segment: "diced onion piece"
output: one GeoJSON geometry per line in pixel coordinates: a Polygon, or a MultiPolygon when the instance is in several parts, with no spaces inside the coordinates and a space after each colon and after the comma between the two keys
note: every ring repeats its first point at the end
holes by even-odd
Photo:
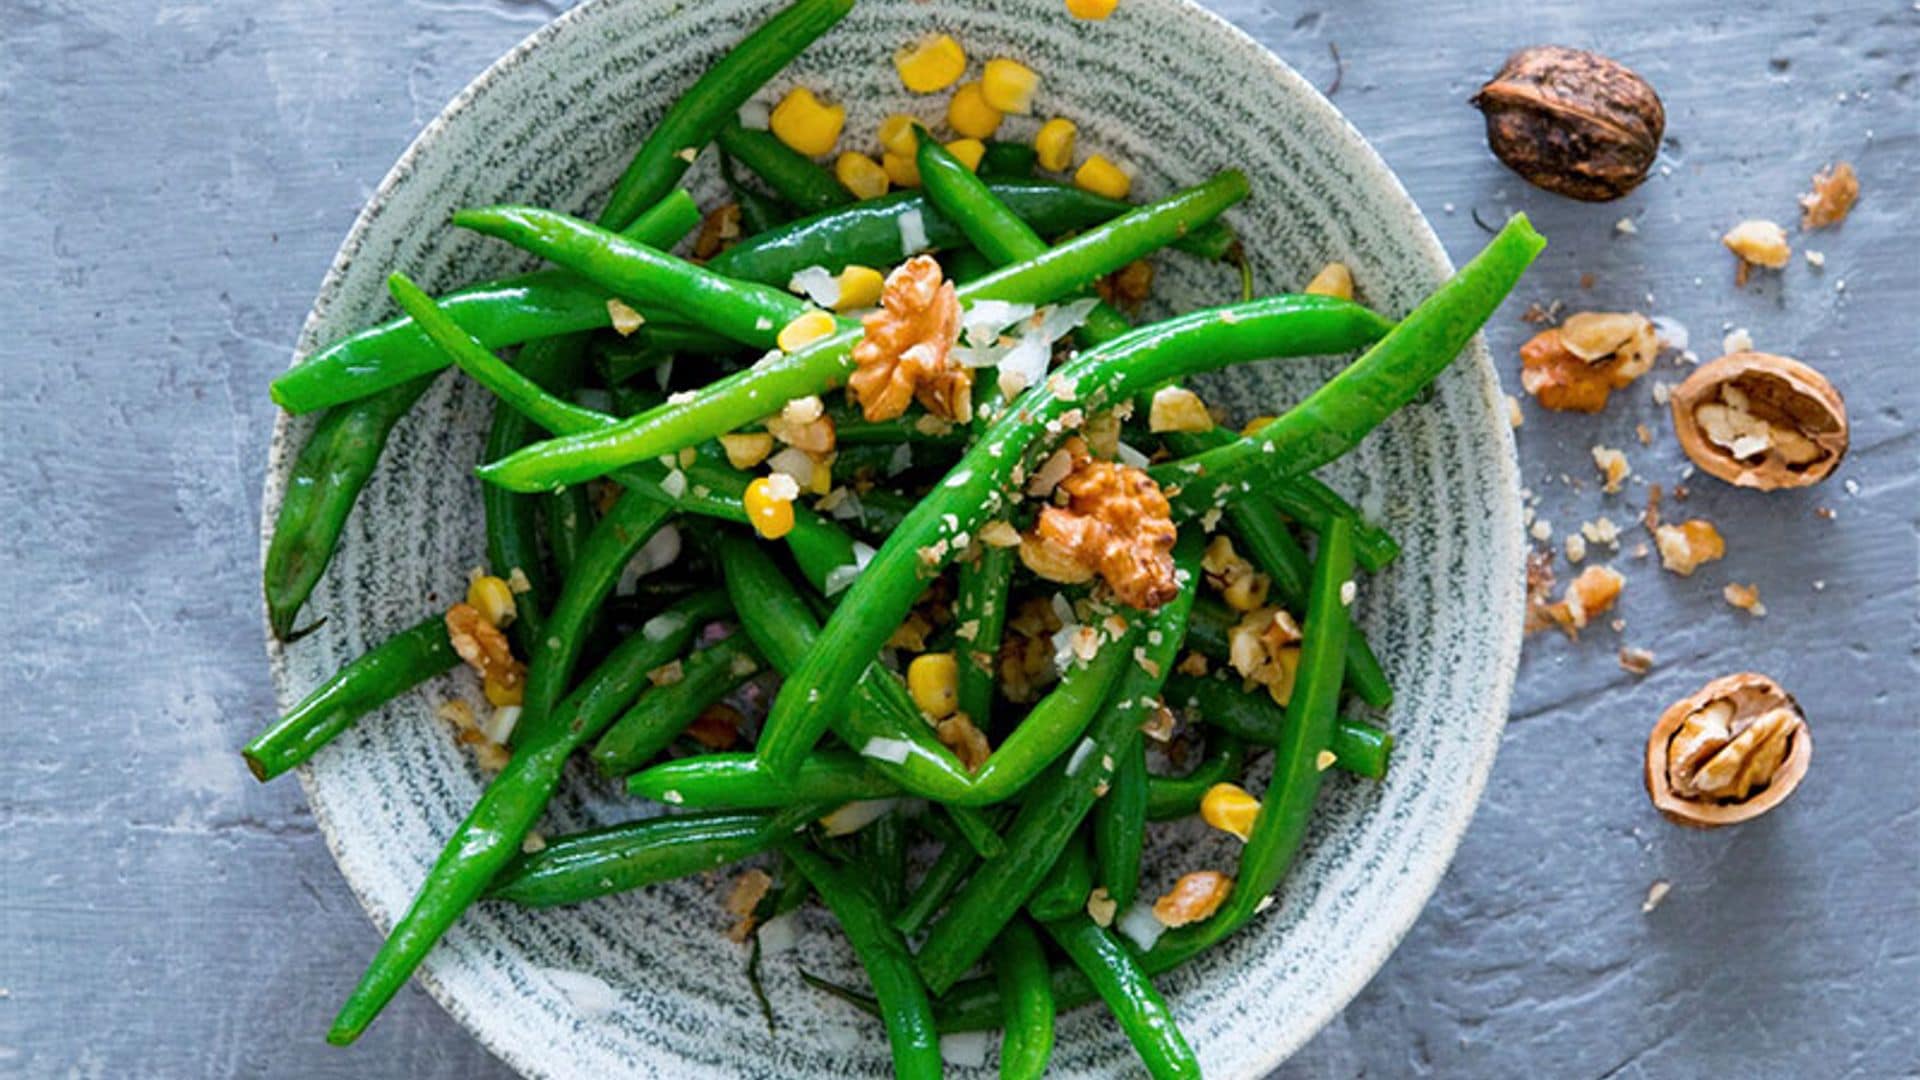
{"type": "Polygon", "coordinates": [[[857,801],[844,805],[819,820],[827,836],[845,835],[855,832],[893,811],[900,800],[891,798],[857,801]]]}

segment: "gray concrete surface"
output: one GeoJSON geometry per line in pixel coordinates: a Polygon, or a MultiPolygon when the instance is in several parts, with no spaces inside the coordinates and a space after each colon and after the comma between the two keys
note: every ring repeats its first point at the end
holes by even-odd
{"type": "MultiPolygon", "coordinates": [[[[1230,2],[1221,10],[1325,87],[1398,172],[1458,256],[1482,239],[1474,219],[1527,208],[1554,244],[1490,337],[1511,381],[1525,300],[1652,310],[1681,320],[1707,357],[1730,327],[1825,368],[1851,403],[1854,450],[1834,481],[1810,492],[1767,496],[1695,479],[1689,510],[1715,520],[1729,539],[1729,557],[1685,581],[1623,553],[1625,630],[1530,643],[1506,743],[1481,812],[1425,917],[1367,991],[1284,1070],[1286,1076],[1695,1076],[1718,1070],[1800,1076],[1913,1075],[1920,1070],[1920,752],[1916,752],[1916,366],[1919,5],[1898,2],[1530,5],[1230,2]],[[1615,207],[1579,207],[1531,190],[1488,157],[1466,97],[1511,48],[1539,40],[1598,47],[1638,67],[1664,94],[1671,118],[1662,174],[1615,207]],[[1819,738],[1811,778],[1783,810],[1739,830],[1697,835],[1662,824],[1641,796],[1636,755],[1657,710],[1711,676],[1751,667],[1772,672],[1801,697],[1819,738]],[[1809,174],[1833,157],[1857,163],[1866,192],[1851,222],[1803,242],[1827,255],[1736,292],[1717,234],[1744,215],[1791,220],[1809,174]],[[1725,581],[1758,582],[1770,614],[1753,620],[1718,599],[1725,581]],[[1652,648],[1659,663],[1644,679],[1615,666],[1620,643],[1652,648]],[[1640,903],[1656,879],[1673,891],[1651,914],[1640,903]]],[[[255,787],[233,752],[272,707],[258,634],[256,512],[272,412],[267,397],[318,280],[356,210],[415,131],[488,62],[556,12],[549,4],[511,0],[210,4],[6,0],[0,7],[0,574],[8,600],[0,614],[0,1074],[37,1077],[476,1077],[505,1073],[422,994],[409,990],[355,1050],[329,1050],[319,1038],[331,1009],[375,944],[291,784],[255,787]]],[[[1557,535],[1600,512],[1630,522],[1646,488],[1604,498],[1586,456],[1594,442],[1626,448],[1638,479],[1672,486],[1684,463],[1643,383],[1600,418],[1525,415],[1522,467],[1557,535]]]]}

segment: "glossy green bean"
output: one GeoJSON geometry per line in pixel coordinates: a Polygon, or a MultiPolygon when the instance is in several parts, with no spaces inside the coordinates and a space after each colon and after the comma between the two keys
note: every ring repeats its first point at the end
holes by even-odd
{"type": "Polygon", "coordinates": [[[1137,892],[1144,851],[1148,807],[1147,766],[1142,739],[1136,741],[1117,758],[1118,767],[1107,793],[1095,805],[1092,815],[1094,846],[1097,868],[1096,879],[1121,911],[1131,906],[1137,892]]]}
{"type": "Polygon", "coordinates": [[[444,619],[436,614],[378,644],[316,687],[282,717],[246,745],[241,754],[257,779],[264,782],[298,765],[354,723],[360,717],[416,685],[457,665],[459,660],[450,643],[444,619]]]}
{"type": "Polygon", "coordinates": [[[981,544],[975,556],[959,564],[953,616],[957,626],[971,628],[971,632],[957,643],[958,708],[982,730],[989,730],[997,683],[996,667],[1008,612],[1008,585],[1018,558],[1016,549],[981,544]]]}
{"type": "Polygon", "coordinates": [[[912,894],[894,917],[893,926],[903,934],[910,936],[919,933],[946,902],[948,897],[980,861],[977,852],[956,834],[953,841],[946,844],[930,865],[912,894]]]}
{"type": "Polygon", "coordinates": [[[406,981],[429,951],[512,857],[551,797],[571,753],[598,733],[646,683],[646,673],[681,652],[698,624],[726,607],[724,596],[705,592],[671,609],[676,630],[656,636],[637,633],[624,642],[551,715],[550,722],[525,733],[507,765],[484,790],[477,804],[449,839],[406,912],[396,924],[336,1018],[326,1038],[337,1046],[353,1042],[406,981]]]}
{"type": "Polygon", "coordinates": [[[618,776],[634,771],[660,753],[710,706],[716,704],[760,671],[759,657],[746,636],[737,633],[694,652],[682,661],[680,678],[645,691],[633,707],[603,733],[590,754],[603,776],[618,776]]]}
{"type": "Polygon", "coordinates": [[[886,814],[862,828],[853,837],[854,857],[864,880],[883,914],[891,915],[899,909],[904,900],[906,864],[905,827],[903,815],[898,811],[886,814]]]}
{"type": "MultiPolygon", "coordinates": [[[[609,386],[617,385],[654,370],[670,360],[680,356],[699,357],[729,356],[740,350],[738,343],[702,328],[667,321],[662,318],[649,321],[616,344],[604,345],[598,350],[597,365],[600,375],[609,386]]],[[[516,358],[515,367],[524,370],[524,360],[516,358]]]]}
{"type": "Polygon", "coordinates": [[[758,755],[777,770],[791,766],[816,740],[835,704],[845,700],[864,665],[908,612],[926,575],[942,570],[962,532],[972,536],[1002,509],[1009,476],[1016,467],[1036,468],[1050,449],[1049,424],[1060,431],[1059,417],[1070,409],[1090,414],[1153,385],[1238,362],[1277,355],[1311,355],[1343,351],[1374,339],[1386,326],[1378,316],[1358,305],[1319,296],[1283,296],[1180,316],[1080,353],[1045,383],[1026,390],[975,444],[930,496],[921,501],[863,569],[803,663],[782,686],[763,729],[758,755]]]}
{"type": "Polygon", "coordinates": [[[1044,920],[1068,917],[1083,912],[1094,884],[1094,862],[1090,845],[1081,829],[1073,834],[1056,857],[1027,902],[1028,913],[1035,919],[1044,920]]]}
{"type": "Polygon", "coordinates": [[[1177,514],[1199,515],[1244,488],[1263,487],[1283,477],[1307,473],[1346,453],[1396,410],[1413,400],[1460,354],[1546,244],[1523,214],[1516,214],[1485,248],[1352,364],[1254,435],[1193,457],[1158,465],[1152,472],[1164,485],[1180,489],[1172,498],[1177,514]]]}
{"type": "MultiPolygon", "coordinates": [[[[1263,688],[1243,689],[1239,679],[1222,671],[1205,676],[1174,675],[1168,682],[1164,696],[1169,707],[1187,710],[1203,723],[1251,743],[1270,746],[1278,743],[1285,731],[1286,709],[1275,703],[1263,688]]],[[[1334,768],[1377,780],[1385,776],[1394,743],[1392,733],[1363,721],[1342,717],[1336,720],[1330,748],[1336,756],[1334,768]]]]}
{"type": "MultiPolygon", "coordinates": [[[[553,598],[553,576],[549,574],[541,545],[542,511],[557,512],[550,495],[511,493],[483,483],[481,493],[491,571],[511,581],[516,570],[520,573],[515,619],[509,630],[521,656],[527,655],[544,634],[546,612],[553,598]]],[[[565,392],[579,383],[583,361],[577,335],[564,335],[526,344],[516,358],[518,372],[551,392],[565,392]]],[[[536,434],[536,425],[515,408],[495,407],[482,455],[484,461],[525,446],[536,434]]]]}
{"type": "Polygon", "coordinates": [[[1037,160],[1037,154],[1032,146],[1021,143],[994,140],[987,143],[979,165],[979,176],[990,179],[1009,178],[1024,179],[1032,176],[1037,160]]]}
{"type": "Polygon", "coordinates": [[[943,1065],[931,1004],[914,968],[912,955],[898,933],[893,930],[872,894],[857,880],[799,842],[789,840],[781,849],[814,887],[838,921],[868,975],[888,1033],[895,1076],[901,1080],[935,1080],[942,1075],[943,1065]]]}
{"type": "Polygon", "coordinates": [[[1090,981],[1115,1018],[1155,1080],[1201,1077],[1197,1058],[1176,1025],[1172,1013],[1139,964],[1119,940],[1084,914],[1043,924],[1048,933],[1090,981]]]}
{"type": "Polygon", "coordinates": [[[546,495],[542,508],[547,548],[557,576],[562,580],[570,575],[596,519],[592,498],[585,485],[575,485],[546,495]]]}
{"type": "Polygon", "coordinates": [[[738,209],[741,238],[750,238],[776,229],[792,217],[791,208],[777,197],[763,193],[737,176],[734,159],[723,150],[719,158],[719,167],[730,196],[738,209]]]}
{"type": "MultiPolygon", "coordinates": [[[[484,479],[518,490],[540,489],[602,475],[622,465],[695,445],[763,417],[775,404],[821,392],[846,377],[851,368],[850,352],[860,333],[856,328],[829,335],[793,353],[773,358],[714,383],[694,400],[666,406],[620,423],[615,428],[539,443],[480,470],[484,479]]],[[[963,300],[987,299],[1043,304],[1087,286],[1100,276],[1166,244],[1244,197],[1248,187],[1244,175],[1230,170],[1201,185],[1123,215],[1033,259],[998,271],[959,290],[963,300]]],[[[572,268],[614,270],[615,254],[634,245],[564,216],[517,210],[508,219],[529,219],[555,234],[555,243],[539,243],[539,252],[550,257],[582,255],[572,268]]],[[[632,265],[652,266],[646,258],[632,265]]]]}
{"type": "Polygon", "coordinates": [[[1003,1080],[1037,1080],[1044,1075],[1053,1048],[1055,1010],[1047,963],[1038,938],[1028,921],[1017,918],[1004,928],[993,952],[994,976],[1004,1004],[999,1072],[1003,1080]]]}
{"type": "Polygon", "coordinates": [[[685,757],[654,765],[631,775],[626,783],[630,794],[676,806],[707,809],[745,809],[772,808],[804,802],[838,804],[899,796],[901,787],[872,767],[871,760],[847,751],[822,751],[808,759],[791,777],[773,779],[760,769],[751,753],[714,753],[685,757]]]}
{"type": "Polygon", "coordinates": [[[716,61],[668,109],[617,182],[601,217],[601,223],[619,226],[664,195],[682,177],[696,153],[736,117],[740,108],[768,81],[851,10],[854,0],[797,0],[765,22],[716,61]]]}
{"type": "Polygon", "coordinates": [[[1148,796],[1147,813],[1149,821],[1164,821],[1189,816],[1197,812],[1206,791],[1215,784],[1236,779],[1241,775],[1245,757],[1243,741],[1228,732],[1217,730],[1207,734],[1207,756],[1187,774],[1179,776],[1149,775],[1147,783],[1148,796]]]}
{"type": "Polygon", "coordinates": [[[716,868],[768,850],[791,831],[770,829],[771,814],[719,813],[659,817],[548,839],[539,851],[518,856],[500,870],[486,890],[486,896],[530,907],[545,907],[573,904],[716,868]]]}
{"type": "Polygon", "coordinates": [[[769,131],[745,128],[733,119],[719,130],[716,140],[722,150],[761,178],[778,197],[805,214],[814,214],[853,202],[852,195],[826,170],[807,157],[789,148],[769,131]]]}

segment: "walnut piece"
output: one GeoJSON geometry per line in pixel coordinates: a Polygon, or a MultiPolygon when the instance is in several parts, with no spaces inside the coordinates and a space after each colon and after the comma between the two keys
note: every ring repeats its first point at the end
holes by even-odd
{"type": "Polygon", "coordinates": [[[1210,542],[1203,556],[1202,565],[1207,584],[1221,594],[1228,606],[1237,611],[1248,612],[1259,608],[1264,604],[1270,585],[1270,579],[1266,574],[1256,571],[1252,563],[1237,553],[1230,538],[1218,534],[1210,542]]]}
{"type": "Polygon", "coordinates": [[[999,654],[999,669],[1002,692],[1011,702],[1024,703],[1034,701],[1038,693],[1058,677],[1053,664],[1054,650],[1050,639],[1063,625],[1050,603],[1045,598],[1033,597],[1025,600],[1008,618],[999,654]]]}
{"type": "Polygon", "coordinates": [[[1274,702],[1284,707],[1289,702],[1300,662],[1302,634],[1300,626],[1288,612],[1278,607],[1266,607],[1247,613],[1229,632],[1229,665],[1249,683],[1265,686],[1274,702]]]}
{"type": "Polygon", "coordinates": [[[1597,444],[1589,448],[1592,458],[1603,479],[1603,492],[1609,494],[1619,493],[1623,482],[1631,473],[1631,467],[1624,453],[1617,449],[1597,444]]]}
{"type": "Polygon", "coordinates": [[[1724,539],[1712,523],[1703,519],[1692,519],[1678,525],[1657,525],[1654,530],[1656,543],[1664,568],[1681,576],[1690,576],[1699,565],[1722,558],[1726,551],[1724,539]]]}
{"type": "Polygon", "coordinates": [[[525,668],[512,654],[508,640],[503,632],[485,619],[479,610],[461,601],[451,606],[445,616],[450,642],[456,653],[486,681],[503,688],[519,686],[524,682],[525,668]]]}
{"type": "Polygon", "coordinates": [[[965,713],[956,713],[937,723],[936,736],[941,743],[953,752],[968,772],[977,771],[990,755],[991,749],[987,738],[973,723],[965,713]]]}
{"type": "Polygon", "coordinates": [[[1560,326],[1539,332],[1521,347],[1522,386],[1542,407],[1557,411],[1598,412],[1604,408],[1612,391],[1628,386],[1649,370],[1658,352],[1658,337],[1652,321],[1636,313],[1582,313],[1571,316],[1560,326]]]}
{"type": "Polygon", "coordinates": [[[1545,606],[1541,613],[1549,623],[1541,623],[1536,620],[1529,620],[1530,630],[1548,624],[1557,625],[1571,638],[1578,639],[1578,631],[1588,626],[1592,621],[1612,608],[1624,586],[1625,577],[1610,567],[1594,565],[1587,567],[1569,584],[1559,601],[1545,606]]]}
{"type": "Polygon", "coordinates": [[[745,719],[739,711],[723,703],[716,703],[701,711],[687,730],[688,736],[708,749],[717,751],[728,749],[736,744],[745,719]]]}
{"type": "Polygon", "coordinates": [[[1065,506],[1045,506],[1020,546],[1021,561],[1042,578],[1064,583],[1084,582],[1097,573],[1126,605],[1145,610],[1157,609],[1178,594],[1171,552],[1177,537],[1168,502],[1157,483],[1141,469],[1091,458],[1082,441],[1074,437],[1064,448],[1071,454],[1072,467],[1056,486],[1068,498],[1065,506]]]}
{"type": "Polygon", "coordinates": [[[1859,194],[1859,183],[1853,167],[1848,162],[1839,162],[1822,170],[1812,178],[1812,190],[1798,197],[1803,210],[1801,225],[1803,230],[1815,230],[1839,224],[1848,216],[1859,194]]]}
{"type": "Polygon", "coordinates": [[[1740,259],[1736,271],[1736,285],[1746,285],[1751,268],[1755,265],[1777,270],[1785,267],[1792,256],[1785,229],[1774,221],[1755,219],[1740,222],[1722,237],[1722,243],[1740,259]]]}
{"type": "Polygon", "coordinates": [[[1149,416],[1149,430],[1153,433],[1180,432],[1203,432],[1212,430],[1216,423],[1201,398],[1190,390],[1175,386],[1168,386],[1156,391],[1151,400],[1149,416]]]}
{"type": "Polygon", "coordinates": [[[1182,876],[1170,890],[1155,900],[1152,908],[1155,919],[1164,926],[1171,928],[1187,925],[1211,917],[1230,895],[1234,884],[1233,879],[1217,871],[1208,870],[1191,872],[1182,876]]]}
{"type": "Polygon", "coordinates": [[[1095,285],[1096,293],[1101,300],[1113,306],[1135,311],[1150,297],[1154,276],[1153,264],[1141,258],[1096,281],[1095,285]]]}
{"type": "Polygon", "coordinates": [[[737,204],[728,203],[719,206],[704,216],[692,248],[693,257],[699,261],[705,261],[729,247],[741,238],[741,211],[737,204]]]}
{"type": "Polygon", "coordinates": [[[1756,584],[1727,583],[1722,589],[1723,598],[1729,605],[1747,612],[1754,617],[1764,617],[1768,611],[1761,601],[1759,589],[1756,584]]]}
{"type": "Polygon", "coordinates": [[[738,920],[729,933],[729,939],[737,943],[744,941],[757,924],[753,913],[770,890],[773,883],[771,876],[764,869],[754,868],[742,873],[736,878],[725,902],[725,910],[738,920]]]}
{"type": "Polygon", "coordinates": [[[1801,781],[1811,757],[1811,742],[1804,716],[1794,699],[1768,677],[1754,673],[1742,673],[1717,679],[1666,710],[1651,730],[1645,756],[1645,782],[1654,806],[1673,823],[1692,827],[1713,828],[1750,820],[1783,801],[1801,781]]]}
{"type": "Polygon", "coordinates": [[[1681,447],[1699,468],[1731,484],[1763,490],[1808,486],[1831,474],[1847,450],[1849,430],[1844,402],[1829,382],[1815,369],[1792,359],[1759,352],[1735,352],[1701,366],[1671,394],[1670,405],[1681,447]]]}
{"type": "Polygon", "coordinates": [[[910,401],[917,399],[931,413],[945,419],[965,422],[971,418],[972,371],[954,361],[949,352],[958,338],[960,309],[953,285],[943,280],[939,265],[931,256],[919,255],[902,264],[886,278],[880,309],[863,318],[864,335],[851,354],[857,368],[848,380],[848,391],[870,422],[891,419],[903,415],[910,401]]]}

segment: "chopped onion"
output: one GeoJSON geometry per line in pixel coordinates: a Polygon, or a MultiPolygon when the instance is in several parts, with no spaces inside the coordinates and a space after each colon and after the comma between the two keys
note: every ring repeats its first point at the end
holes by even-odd
{"type": "Polygon", "coordinates": [[[677,560],[682,548],[680,535],[674,526],[668,525],[658,530],[629,561],[623,569],[615,590],[616,596],[627,596],[633,593],[640,578],[665,568],[677,560]]]}
{"type": "Polygon", "coordinates": [[[893,811],[899,799],[877,799],[858,801],[846,804],[819,820],[827,836],[838,836],[853,833],[893,811]]]}
{"type": "Polygon", "coordinates": [[[788,283],[789,291],[803,293],[818,306],[831,309],[837,305],[841,296],[841,287],[839,278],[820,265],[811,265],[794,273],[788,283]]]}
{"type": "Polygon", "coordinates": [[[823,582],[824,594],[829,597],[834,596],[848,588],[860,575],[861,567],[854,564],[843,564],[830,569],[823,582]]]}
{"type": "Polygon", "coordinates": [[[1033,314],[1035,308],[1031,304],[985,299],[975,301],[961,313],[961,337],[970,345],[977,348],[993,345],[1005,329],[1033,314]]]}
{"type": "Polygon", "coordinates": [[[760,947],[764,955],[774,955],[791,950],[797,942],[797,919],[794,912],[788,912],[769,919],[760,925],[758,931],[760,947]]]}
{"type": "Polygon", "coordinates": [[[940,1054],[946,1064],[961,1068],[978,1068],[986,1063],[989,1049],[994,1039],[994,1033],[989,1031],[967,1031],[940,1035],[940,1054]]]}
{"type": "Polygon", "coordinates": [[[660,483],[661,489],[672,498],[678,499],[684,496],[687,488],[687,480],[685,474],[680,469],[676,468],[667,473],[660,483]]]}
{"type": "Polygon", "coordinates": [[[1143,952],[1151,950],[1167,928],[1155,915],[1151,904],[1144,901],[1137,901],[1117,920],[1116,929],[1143,952]]]}
{"type": "Polygon", "coordinates": [[[917,254],[927,249],[929,245],[923,213],[919,210],[915,209],[902,213],[897,221],[901,240],[903,258],[917,254]]]}
{"type": "Polygon", "coordinates": [[[522,713],[522,705],[508,705],[496,708],[487,722],[482,728],[482,733],[492,742],[503,746],[508,743],[522,713]]]}
{"type": "Polygon", "coordinates": [[[814,461],[809,455],[795,447],[787,447],[768,458],[766,464],[773,473],[791,478],[798,489],[803,489],[810,483],[814,467],[814,461]]]}
{"type": "Polygon", "coordinates": [[[897,476],[912,467],[912,449],[910,443],[902,442],[893,452],[886,467],[887,477],[897,476]]]}
{"type": "Polygon", "coordinates": [[[862,755],[897,764],[904,763],[911,754],[911,744],[904,740],[884,737],[871,737],[861,751],[862,755]]]}
{"type": "Polygon", "coordinates": [[[647,641],[661,641],[685,628],[687,617],[683,613],[670,611],[651,618],[642,627],[642,633],[647,641]]]}
{"type": "Polygon", "coordinates": [[[1092,754],[1095,748],[1094,742],[1089,738],[1083,738],[1070,757],[1065,768],[1065,775],[1070,777],[1076,774],[1080,768],[1092,754]]]}
{"type": "Polygon", "coordinates": [[[556,968],[545,968],[541,971],[571,1003],[577,1011],[586,1016],[595,1017],[611,1013],[619,1005],[619,996],[613,987],[605,981],[588,973],[556,968]]]}
{"type": "Polygon", "coordinates": [[[1116,456],[1120,463],[1136,468],[1145,469],[1150,465],[1150,459],[1142,452],[1122,440],[1116,444],[1116,456]]]}

